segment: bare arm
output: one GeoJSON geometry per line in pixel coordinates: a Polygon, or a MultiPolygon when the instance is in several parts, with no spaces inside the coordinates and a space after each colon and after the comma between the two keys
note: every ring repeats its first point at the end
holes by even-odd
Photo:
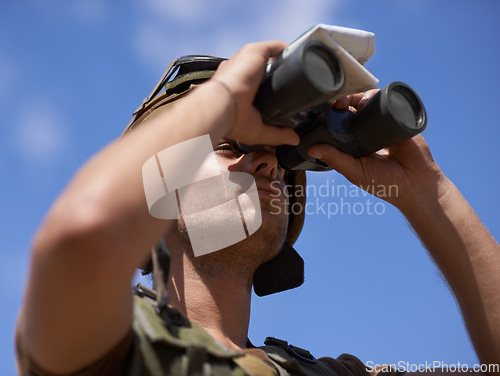
{"type": "Polygon", "coordinates": [[[458,190],[449,180],[443,177],[443,182],[438,183],[443,187],[444,191],[440,197],[429,197],[429,201],[423,202],[418,206],[409,206],[402,211],[437,264],[451,287],[461,308],[464,320],[480,361],[484,364],[500,364],[500,247],[487,230],[458,190]]]}
{"type": "MultiPolygon", "coordinates": [[[[141,173],[142,165],[147,159],[164,148],[203,134],[216,133],[209,125],[204,128],[192,120],[186,119],[181,109],[191,105],[203,109],[203,98],[199,98],[201,94],[225,96],[224,88],[213,85],[207,85],[167,113],[108,146],[85,165],[54,204],[34,239],[31,260],[31,268],[21,322],[22,339],[26,350],[42,368],[55,372],[70,372],[88,364],[113,347],[129,330],[131,319],[131,303],[130,284],[135,268],[143,263],[150,249],[169,223],[153,218],[148,212],[143,190],[141,173]],[[183,126],[163,126],[166,122],[183,126]]],[[[230,102],[221,100],[219,106],[220,118],[223,111],[231,111],[230,102]]]]}
{"type": "MultiPolygon", "coordinates": [[[[327,145],[311,147],[310,154],[322,159],[349,179],[353,184],[366,187],[371,184],[398,185],[398,197],[379,197],[397,206],[406,217],[446,278],[458,301],[470,336],[480,360],[483,364],[495,364],[500,362],[500,248],[455,186],[447,179],[433,159],[427,145],[421,135],[392,147],[385,152],[358,159],[353,158],[327,145]]],[[[350,100],[335,104],[340,107],[357,106],[361,96],[352,96],[350,100]]]]}
{"type": "MultiPolygon", "coordinates": [[[[209,134],[214,142],[223,137],[232,137],[243,142],[277,144],[281,138],[297,144],[299,138],[292,130],[265,126],[251,103],[263,75],[267,60],[285,47],[280,41],[247,45],[217,72],[216,79],[201,86],[162,114],[108,146],[90,160],[77,174],[52,207],[34,239],[29,279],[18,327],[25,350],[42,368],[55,373],[69,373],[91,363],[109,350],[123,338],[130,328],[132,299],[130,289],[130,282],[136,267],[140,266],[149,254],[150,248],[171,223],[153,218],[148,212],[142,182],[142,166],[147,159],[165,148],[201,135],[209,134]]],[[[180,155],[177,163],[188,157],[180,155]]]]}

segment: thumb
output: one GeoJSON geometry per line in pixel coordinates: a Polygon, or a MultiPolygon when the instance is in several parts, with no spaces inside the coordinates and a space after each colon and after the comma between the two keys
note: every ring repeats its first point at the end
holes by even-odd
{"type": "Polygon", "coordinates": [[[319,159],[343,175],[349,180],[354,183],[360,178],[359,169],[359,160],[345,153],[330,145],[324,144],[319,144],[311,147],[308,151],[309,156],[319,159]]]}
{"type": "Polygon", "coordinates": [[[284,127],[271,126],[264,123],[259,133],[259,142],[264,144],[269,145],[275,146],[285,144],[298,146],[300,142],[300,138],[296,132],[292,128],[284,127]]]}

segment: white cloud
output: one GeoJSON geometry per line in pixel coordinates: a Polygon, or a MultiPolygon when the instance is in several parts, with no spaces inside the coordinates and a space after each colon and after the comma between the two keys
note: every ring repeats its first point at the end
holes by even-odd
{"type": "Polygon", "coordinates": [[[97,22],[101,22],[109,15],[110,5],[109,0],[81,0],[65,1],[53,0],[35,1],[31,0],[31,5],[35,7],[39,10],[39,15],[50,22],[54,22],[62,18],[72,17],[86,24],[92,24],[97,22]]]}
{"type": "Polygon", "coordinates": [[[316,23],[331,23],[333,19],[338,17],[339,0],[284,0],[271,1],[259,0],[243,3],[226,0],[216,0],[209,2],[201,0],[170,1],[154,0],[146,0],[137,10],[138,18],[133,46],[139,60],[149,68],[157,72],[160,66],[164,69],[170,60],[183,54],[211,54],[229,57],[244,44],[253,41],[276,39],[290,42],[316,23]]]}
{"type": "Polygon", "coordinates": [[[18,121],[14,128],[16,131],[15,138],[19,153],[28,161],[37,164],[51,163],[61,156],[67,142],[68,135],[61,116],[58,112],[56,107],[40,100],[38,101],[26,101],[31,104],[23,109],[18,121]]]}
{"type": "Polygon", "coordinates": [[[140,25],[135,34],[133,41],[133,46],[139,61],[155,72],[160,72],[165,69],[170,61],[178,55],[173,51],[178,47],[172,43],[176,40],[171,38],[169,33],[166,33],[164,28],[156,24],[145,24],[140,25]]]}
{"type": "Polygon", "coordinates": [[[180,1],[176,0],[146,0],[140,5],[149,11],[151,15],[155,15],[163,19],[175,19],[179,21],[197,21],[208,15],[212,16],[211,9],[213,4],[218,2],[216,0],[212,1],[198,0],[184,0],[180,1]]]}
{"type": "Polygon", "coordinates": [[[251,20],[250,26],[257,25],[258,35],[261,39],[281,39],[289,43],[309,28],[320,22],[327,23],[331,21],[340,2],[329,0],[311,0],[306,2],[302,0],[281,0],[272,2],[265,2],[265,10],[266,11],[262,11],[264,7],[261,6],[254,9],[255,16],[251,20]]]}

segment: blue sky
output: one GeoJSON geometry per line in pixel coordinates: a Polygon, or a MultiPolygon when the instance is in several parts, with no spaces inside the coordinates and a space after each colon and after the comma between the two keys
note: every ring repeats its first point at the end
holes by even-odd
{"type": "MultiPolygon", "coordinates": [[[[380,88],[395,80],[404,81],[416,89],[426,106],[429,122],[424,135],[444,172],[454,181],[495,237],[499,238],[499,176],[497,146],[500,134],[498,118],[499,59],[498,24],[500,2],[488,0],[467,1],[395,0],[380,1],[288,0],[262,1],[197,0],[169,1],[153,0],[112,2],[107,0],[41,1],[20,0],[0,3],[0,203],[2,210],[0,229],[0,291],[3,308],[0,312],[0,362],[2,375],[14,375],[13,329],[27,275],[30,239],[51,204],[79,167],[93,154],[120,134],[137,106],[146,97],[170,61],[183,54],[230,55],[246,42],[279,39],[290,42],[317,22],[369,30],[376,34],[376,52],[366,66],[380,81],[380,88]]],[[[309,215],[296,247],[306,260],[306,285],[293,291],[254,300],[249,338],[258,345],[268,336],[274,336],[310,350],[315,356],[337,356],[344,352],[353,353],[366,362],[419,364],[425,362],[478,363],[453,297],[439,273],[398,210],[371,198],[379,214],[368,214],[366,197],[334,197],[331,193],[326,197],[310,197],[328,202],[358,204],[357,214],[345,212],[328,218],[320,212],[309,215]]],[[[342,186],[352,194],[353,188],[337,172],[308,174],[310,184],[342,186]]]]}

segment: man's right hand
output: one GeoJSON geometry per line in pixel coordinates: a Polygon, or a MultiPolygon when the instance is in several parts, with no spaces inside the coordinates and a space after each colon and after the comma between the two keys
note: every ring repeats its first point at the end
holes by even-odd
{"type": "Polygon", "coordinates": [[[264,42],[247,44],[228,60],[222,63],[210,82],[224,86],[229,92],[235,102],[235,109],[236,113],[232,127],[228,129],[225,136],[249,145],[264,144],[274,146],[284,144],[298,145],[300,141],[299,137],[291,128],[271,126],[263,123],[261,115],[253,104],[259,86],[265,76],[265,70],[269,59],[278,55],[288,45],[279,41],[264,42]]]}

